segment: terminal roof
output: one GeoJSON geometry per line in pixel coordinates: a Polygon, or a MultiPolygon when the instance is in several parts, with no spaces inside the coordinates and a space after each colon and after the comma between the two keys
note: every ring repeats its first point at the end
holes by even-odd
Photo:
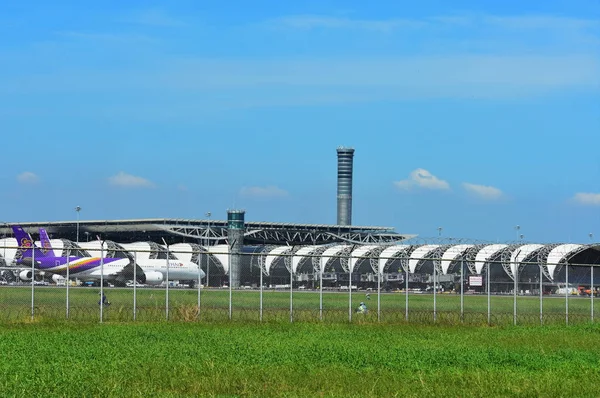
{"type": "MultiPolygon", "coordinates": [[[[227,220],[164,219],[97,220],[34,222],[14,223],[20,225],[28,232],[34,235],[38,233],[38,228],[45,228],[53,238],[64,238],[77,241],[77,227],[79,224],[79,241],[98,239],[98,237],[123,243],[148,240],[160,242],[165,239],[168,243],[210,241],[211,245],[226,243],[227,237],[227,220]]],[[[391,227],[371,226],[305,224],[246,221],[245,226],[245,244],[306,245],[346,242],[358,244],[392,244],[416,236],[396,233],[391,227]]],[[[10,224],[0,228],[0,232],[7,236],[12,233],[10,224]]]]}

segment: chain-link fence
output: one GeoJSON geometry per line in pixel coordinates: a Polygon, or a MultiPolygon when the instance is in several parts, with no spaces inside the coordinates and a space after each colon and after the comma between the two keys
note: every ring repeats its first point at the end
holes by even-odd
{"type": "Polygon", "coordinates": [[[126,248],[99,242],[65,246],[49,252],[32,250],[28,255],[24,247],[6,247],[14,252],[13,256],[3,256],[0,271],[0,322],[60,320],[95,322],[182,321],[337,322],[426,323],[489,325],[530,324],[568,324],[594,321],[597,310],[594,306],[599,284],[594,275],[594,263],[568,263],[565,257],[553,264],[533,257],[519,259],[514,250],[478,262],[464,253],[451,257],[418,247],[386,256],[387,247],[376,248],[348,246],[338,250],[336,246],[274,250],[268,247],[256,248],[239,253],[190,245],[183,247],[133,244],[126,248]],[[239,260],[238,280],[232,280],[231,257],[238,255],[239,260]]]}

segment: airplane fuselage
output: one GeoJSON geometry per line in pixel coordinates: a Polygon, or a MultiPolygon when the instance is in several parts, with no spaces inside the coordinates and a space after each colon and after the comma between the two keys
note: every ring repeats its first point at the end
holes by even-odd
{"type": "MultiPolygon", "coordinates": [[[[44,271],[63,276],[67,276],[67,269],[70,276],[81,278],[87,276],[95,276],[100,278],[103,269],[104,275],[107,276],[118,272],[130,263],[129,258],[113,258],[87,257],[47,257],[35,258],[35,263],[34,268],[40,271],[44,271]]],[[[27,263],[31,264],[31,257],[20,261],[23,264],[27,263]]]]}
{"type": "MultiPolygon", "coordinates": [[[[198,265],[192,262],[188,262],[177,260],[168,260],[169,265],[168,268],[168,280],[198,280],[198,273],[199,275],[198,265]]],[[[167,278],[167,260],[163,259],[138,259],[137,263],[144,272],[150,271],[159,272],[163,275],[165,281],[167,278]]],[[[200,277],[203,278],[206,274],[200,269],[200,277]]]]}

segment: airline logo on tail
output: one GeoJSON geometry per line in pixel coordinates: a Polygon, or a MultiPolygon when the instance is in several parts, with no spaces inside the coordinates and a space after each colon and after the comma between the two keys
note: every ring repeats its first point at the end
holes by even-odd
{"type": "Polygon", "coordinates": [[[39,231],[40,235],[40,241],[42,246],[41,251],[45,254],[46,254],[53,249],[52,248],[49,237],[45,229],[40,227],[39,231]]]}
{"type": "Polygon", "coordinates": [[[46,257],[46,254],[44,252],[34,245],[34,243],[30,235],[26,232],[19,226],[12,226],[15,237],[20,244],[19,248],[21,252],[21,258],[30,258],[34,256],[34,254],[36,258],[46,257]]]}

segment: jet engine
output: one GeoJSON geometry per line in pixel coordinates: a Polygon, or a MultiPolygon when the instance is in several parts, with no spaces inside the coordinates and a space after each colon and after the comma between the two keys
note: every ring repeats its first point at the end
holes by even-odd
{"type": "Polygon", "coordinates": [[[19,278],[23,281],[31,281],[32,275],[32,271],[30,270],[24,270],[19,273],[19,278]]]}
{"type": "Polygon", "coordinates": [[[145,283],[151,285],[157,285],[161,284],[164,280],[163,274],[161,272],[155,271],[149,271],[145,272],[145,283]]]}

